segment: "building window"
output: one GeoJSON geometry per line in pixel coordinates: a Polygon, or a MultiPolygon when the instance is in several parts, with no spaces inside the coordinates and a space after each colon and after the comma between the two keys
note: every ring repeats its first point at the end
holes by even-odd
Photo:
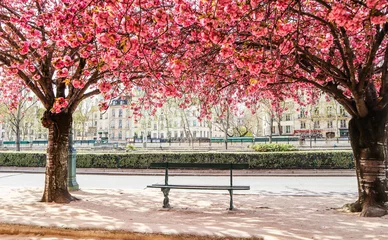
{"type": "Polygon", "coordinates": [[[119,109],[119,117],[122,117],[123,115],[123,110],[121,109],[119,109]]]}
{"type": "Polygon", "coordinates": [[[272,128],[272,133],[273,135],[276,131],[276,127],[274,125],[272,128]]]}
{"type": "Polygon", "coordinates": [[[122,120],[120,118],[119,123],[119,127],[121,130],[122,126],[122,120]]]}
{"type": "Polygon", "coordinates": [[[118,135],[118,139],[121,140],[122,140],[122,132],[120,131],[118,135]]]}
{"type": "Polygon", "coordinates": [[[114,131],[111,135],[111,138],[114,139],[115,139],[115,135],[114,131]]]}
{"type": "Polygon", "coordinates": [[[164,139],[164,133],[161,133],[161,138],[164,139]]]}
{"type": "Polygon", "coordinates": [[[111,122],[111,128],[115,128],[115,121],[113,119],[111,122]]]}
{"type": "Polygon", "coordinates": [[[300,128],[302,129],[306,129],[306,123],[307,122],[303,121],[302,120],[300,128]]]}
{"type": "Polygon", "coordinates": [[[111,114],[112,112],[112,117],[115,117],[115,109],[112,109],[111,114]]]}
{"type": "Polygon", "coordinates": [[[291,126],[286,126],[286,131],[284,131],[288,134],[291,133],[291,126]]]}
{"type": "Polygon", "coordinates": [[[103,118],[103,114],[100,114],[100,120],[104,119],[103,118]]]}
{"type": "Polygon", "coordinates": [[[302,108],[300,109],[299,118],[305,118],[306,117],[306,113],[304,109],[302,108]]]}
{"type": "Polygon", "coordinates": [[[174,131],[174,138],[178,138],[178,132],[176,131],[174,131]]]}
{"type": "Polygon", "coordinates": [[[290,114],[286,114],[286,121],[290,121],[291,119],[291,115],[290,114]]]}
{"type": "Polygon", "coordinates": [[[161,123],[161,130],[164,130],[164,123],[161,123]]]}
{"type": "Polygon", "coordinates": [[[319,114],[319,108],[317,107],[315,107],[314,111],[314,115],[317,116],[319,116],[320,112],[319,114]]]}
{"type": "Polygon", "coordinates": [[[180,137],[183,138],[184,136],[184,135],[183,131],[180,131],[180,137]]]}
{"type": "Polygon", "coordinates": [[[94,124],[94,126],[97,126],[97,121],[95,121],[94,124]]]}
{"type": "Polygon", "coordinates": [[[346,114],[345,110],[341,105],[340,107],[340,116],[346,116],[346,114]]]}
{"type": "Polygon", "coordinates": [[[333,121],[328,121],[327,124],[327,128],[333,128],[333,121]]]}
{"type": "Polygon", "coordinates": [[[327,115],[328,117],[332,117],[333,115],[332,111],[332,107],[330,106],[328,106],[327,109],[327,115]]]}
{"type": "Polygon", "coordinates": [[[197,124],[196,120],[193,120],[193,126],[196,127],[197,125],[197,124]]]}
{"type": "Polygon", "coordinates": [[[157,125],[158,124],[154,123],[154,130],[157,130],[157,125]]]}
{"type": "Polygon", "coordinates": [[[346,128],[347,126],[346,120],[340,120],[340,127],[342,128],[346,128]]]}
{"type": "Polygon", "coordinates": [[[150,120],[147,124],[147,128],[151,128],[151,123],[150,120]]]}
{"type": "Polygon", "coordinates": [[[314,121],[314,127],[315,129],[320,128],[320,121],[314,121]]]}
{"type": "Polygon", "coordinates": [[[157,133],[153,133],[153,138],[157,138],[157,133]]]}
{"type": "Polygon", "coordinates": [[[197,137],[196,134],[197,136],[197,131],[193,131],[193,137],[196,138],[197,137]]]}

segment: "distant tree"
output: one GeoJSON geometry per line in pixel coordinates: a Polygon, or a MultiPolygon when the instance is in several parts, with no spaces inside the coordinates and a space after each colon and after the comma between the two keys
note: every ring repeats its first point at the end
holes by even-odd
{"type": "MultiPolygon", "coordinates": [[[[16,151],[21,151],[20,145],[21,137],[23,128],[25,125],[25,117],[32,114],[32,107],[36,106],[37,100],[30,97],[26,98],[20,99],[20,101],[16,103],[12,101],[4,101],[1,105],[1,113],[3,116],[3,120],[14,134],[15,138],[16,151]]],[[[19,93],[23,95],[28,95],[27,90],[23,90],[19,93]]]]}
{"type": "Polygon", "coordinates": [[[82,140],[84,140],[86,135],[87,125],[87,123],[91,121],[91,117],[95,114],[94,113],[98,112],[98,107],[94,106],[89,102],[84,101],[84,102],[79,105],[77,109],[74,113],[73,119],[74,123],[74,128],[78,133],[76,134],[80,133],[82,140]]]}

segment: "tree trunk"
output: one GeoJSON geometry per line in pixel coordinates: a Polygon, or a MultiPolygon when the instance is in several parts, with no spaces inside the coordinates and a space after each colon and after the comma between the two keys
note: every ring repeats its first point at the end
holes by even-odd
{"type": "Polygon", "coordinates": [[[279,121],[277,122],[278,126],[279,136],[282,136],[283,131],[282,133],[281,119],[280,121],[281,118],[279,116],[279,121]]]}
{"type": "Polygon", "coordinates": [[[46,111],[42,119],[42,125],[49,130],[48,138],[47,157],[46,166],[45,187],[43,196],[41,201],[44,202],[69,203],[70,201],[75,200],[70,194],[67,186],[68,164],[68,155],[69,133],[72,123],[72,115],[69,113],[52,114],[48,111],[46,111]]]}
{"type": "Polygon", "coordinates": [[[272,138],[273,134],[272,129],[273,131],[273,124],[274,120],[272,116],[270,119],[270,132],[269,139],[269,143],[272,143],[272,138]]]}
{"type": "Polygon", "coordinates": [[[20,145],[20,126],[21,125],[17,124],[16,129],[16,142],[15,140],[16,147],[16,151],[20,151],[21,150],[20,145]]]}
{"type": "Polygon", "coordinates": [[[356,202],[347,206],[352,211],[361,211],[361,216],[370,217],[378,217],[386,214],[384,203],[388,200],[386,192],[387,188],[385,180],[385,162],[387,158],[384,146],[387,135],[387,121],[388,111],[376,112],[370,114],[364,118],[351,118],[349,125],[349,130],[357,174],[359,199],[356,202]]]}

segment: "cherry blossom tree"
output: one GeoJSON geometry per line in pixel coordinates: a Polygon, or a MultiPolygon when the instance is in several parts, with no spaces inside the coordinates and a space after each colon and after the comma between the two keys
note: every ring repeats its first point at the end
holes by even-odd
{"type": "Polygon", "coordinates": [[[146,107],[159,106],[163,103],[163,97],[171,94],[171,87],[162,79],[162,71],[165,67],[168,55],[163,53],[162,49],[158,47],[158,42],[162,43],[166,41],[164,33],[168,30],[170,1],[88,0],[16,0],[10,1],[0,0],[0,89],[3,97],[7,96],[16,103],[25,96],[18,94],[20,88],[28,87],[43,105],[46,110],[42,118],[42,125],[48,129],[48,142],[45,187],[42,201],[64,203],[74,199],[68,192],[66,179],[67,175],[68,148],[69,130],[72,125],[72,115],[82,100],[101,93],[106,101],[99,104],[102,111],[108,107],[110,99],[124,95],[131,96],[133,89],[141,89],[147,92],[147,96],[154,96],[143,100],[142,104],[146,107]]]}
{"type": "Polygon", "coordinates": [[[223,95],[228,95],[230,103],[245,103],[252,107],[261,98],[272,98],[266,91],[276,86],[282,86],[281,91],[287,88],[291,89],[290,93],[306,93],[306,103],[312,102],[311,93],[317,89],[328,94],[341,104],[352,117],[349,127],[357,174],[359,198],[355,203],[348,205],[352,211],[360,211],[362,216],[381,216],[387,213],[383,203],[387,201],[386,186],[384,179],[384,163],[388,157],[384,152],[384,137],[387,133],[388,119],[388,24],[387,20],[388,6],[387,0],[338,0],[334,1],[322,0],[238,0],[192,1],[176,0],[174,22],[180,26],[180,34],[173,36],[172,42],[181,49],[175,56],[175,63],[169,66],[177,78],[192,86],[193,91],[205,93],[209,107],[223,95]],[[226,88],[233,88],[233,93],[224,94],[226,88]]]}

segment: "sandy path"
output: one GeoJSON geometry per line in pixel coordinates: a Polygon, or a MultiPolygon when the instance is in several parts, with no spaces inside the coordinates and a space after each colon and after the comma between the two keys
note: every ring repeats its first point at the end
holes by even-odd
{"type": "Polygon", "coordinates": [[[73,194],[83,200],[64,205],[40,203],[41,189],[10,188],[0,187],[0,223],[15,223],[74,228],[118,229],[139,232],[154,232],[170,234],[188,234],[243,237],[260,236],[267,240],[276,239],[388,239],[388,216],[381,218],[361,218],[354,214],[341,212],[335,209],[346,203],[354,200],[354,196],[303,197],[299,196],[275,196],[247,195],[239,194],[235,195],[235,205],[238,209],[234,211],[228,211],[229,196],[225,194],[171,191],[170,196],[170,203],[175,208],[168,210],[161,209],[162,199],[162,193],[157,190],[149,189],[140,191],[96,190],[79,191],[73,194]]]}

